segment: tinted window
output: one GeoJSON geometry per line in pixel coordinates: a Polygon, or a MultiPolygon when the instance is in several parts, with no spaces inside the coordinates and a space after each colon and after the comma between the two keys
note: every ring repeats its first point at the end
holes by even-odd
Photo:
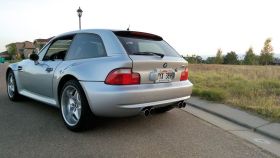
{"type": "Polygon", "coordinates": [[[43,47],[40,51],[38,55],[39,55],[39,60],[42,60],[48,49],[49,45],[48,45],[44,47],[43,47]]]}
{"type": "Polygon", "coordinates": [[[72,37],[68,37],[70,38],[63,39],[59,39],[57,40],[53,43],[51,45],[48,50],[46,55],[45,55],[43,60],[50,60],[61,59],[63,60],[70,46],[72,41],[72,37]]]}
{"type": "Polygon", "coordinates": [[[131,55],[135,53],[148,52],[159,53],[163,54],[167,56],[179,56],[179,54],[168,44],[163,40],[146,39],[137,37],[124,37],[118,36],[119,39],[129,55],[130,53],[131,55]]]}
{"type": "Polygon", "coordinates": [[[91,58],[102,57],[106,56],[106,52],[102,40],[98,35],[92,34],[77,34],[74,39],[73,43],[66,58],[67,60],[80,59],[91,58]]]}

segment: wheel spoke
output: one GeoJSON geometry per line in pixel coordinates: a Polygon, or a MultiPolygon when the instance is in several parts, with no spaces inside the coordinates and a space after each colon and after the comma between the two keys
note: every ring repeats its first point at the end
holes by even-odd
{"type": "Polygon", "coordinates": [[[76,90],[74,94],[73,100],[74,99],[75,100],[77,107],[79,107],[80,109],[81,103],[81,98],[79,92],[76,90]]]}
{"type": "Polygon", "coordinates": [[[10,84],[11,84],[15,83],[13,82],[13,78],[11,74],[10,79],[10,84]]]}
{"type": "Polygon", "coordinates": [[[80,118],[80,117],[79,113],[77,109],[76,108],[73,112],[73,115],[75,118],[77,122],[80,118]]]}
{"type": "Polygon", "coordinates": [[[71,106],[69,102],[67,105],[67,112],[70,113],[71,111],[71,106]]]}
{"type": "Polygon", "coordinates": [[[16,91],[15,90],[15,87],[12,83],[11,87],[10,87],[12,92],[16,91]]]}
{"type": "Polygon", "coordinates": [[[81,99],[79,94],[77,99],[79,106],[81,106],[81,99]]]}
{"type": "Polygon", "coordinates": [[[78,92],[76,91],[78,90],[75,90],[73,95],[73,99],[77,99],[78,92]]]}
{"type": "Polygon", "coordinates": [[[72,118],[73,113],[69,111],[66,116],[66,117],[69,122],[72,118]]]}
{"type": "Polygon", "coordinates": [[[71,90],[67,90],[66,94],[68,98],[72,98],[73,97],[72,94],[71,90]]]}

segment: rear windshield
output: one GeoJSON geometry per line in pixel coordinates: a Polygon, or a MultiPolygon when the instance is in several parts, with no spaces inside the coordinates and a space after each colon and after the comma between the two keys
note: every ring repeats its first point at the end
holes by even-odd
{"type": "Polygon", "coordinates": [[[162,54],[166,56],[180,56],[171,46],[160,37],[155,35],[153,36],[150,35],[152,34],[147,34],[148,36],[145,35],[141,36],[138,34],[134,36],[132,35],[127,36],[127,35],[124,36],[116,33],[117,36],[128,54],[131,55],[139,53],[151,52],[152,53],[158,53],[162,54]]]}

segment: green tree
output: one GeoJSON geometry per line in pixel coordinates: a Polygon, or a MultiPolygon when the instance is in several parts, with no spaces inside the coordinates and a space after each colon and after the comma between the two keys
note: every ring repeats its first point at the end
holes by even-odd
{"type": "Polygon", "coordinates": [[[190,56],[186,55],[188,56],[183,58],[188,61],[188,63],[194,64],[198,64],[203,63],[203,60],[201,56],[194,55],[190,56]]]}
{"type": "Polygon", "coordinates": [[[204,61],[202,57],[200,56],[196,56],[196,59],[197,63],[202,64],[200,63],[204,63],[204,61]]]}
{"type": "Polygon", "coordinates": [[[192,56],[187,55],[187,57],[184,57],[186,61],[187,59],[188,63],[193,64],[197,63],[196,62],[195,55],[190,55],[192,56]]]}
{"type": "Polygon", "coordinates": [[[7,46],[7,51],[10,56],[11,60],[12,59],[15,57],[16,53],[16,46],[14,43],[7,46]]]}
{"type": "Polygon", "coordinates": [[[246,65],[254,65],[259,64],[257,62],[257,58],[253,51],[253,49],[251,46],[246,53],[244,58],[244,62],[242,62],[246,65]]]}
{"type": "Polygon", "coordinates": [[[215,64],[216,57],[208,57],[205,62],[207,64],[215,64]]]}
{"type": "Polygon", "coordinates": [[[271,38],[268,38],[264,43],[263,49],[261,51],[260,58],[259,60],[260,64],[265,65],[272,64],[273,60],[273,48],[271,44],[271,38]]]}
{"type": "Polygon", "coordinates": [[[224,64],[239,64],[238,57],[238,56],[234,51],[230,51],[232,52],[227,53],[225,57],[224,58],[224,64]]]}
{"type": "Polygon", "coordinates": [[[222,50],[220,49],[219,48],[216,54],[215,61],[216,64],[222,64],[223,63],[223,59],[222,50]]]}

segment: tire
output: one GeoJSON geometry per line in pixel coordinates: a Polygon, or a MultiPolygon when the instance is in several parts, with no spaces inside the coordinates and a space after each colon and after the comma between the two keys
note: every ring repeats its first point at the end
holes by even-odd
{"type": "Polygon", "coordinates": [[[60,109],[61,115],[65,124],[67,128],[73,131],[81,131],[85,129],[87,123],[89,123],[92,116],[93,115],[90,109],[84,92],[81,86],[77,80],[68,80],[64,85],[60,93],[60,109]]]}
{"type": "Polygon", "coordinates": [[[153,109],[155,110],[155,113],[164,113],[173,109],[175,107],[172,105],[167,106],[153,109]]]}
{"type": "Polygon", "coordinates": [[[19,101],[21,97],[21,96],[18,92],[16,81],[13,71],[9,71],[7,77],[6,83],[7,87],[7,92],[8,96],[11,101],[19,101]]]}

